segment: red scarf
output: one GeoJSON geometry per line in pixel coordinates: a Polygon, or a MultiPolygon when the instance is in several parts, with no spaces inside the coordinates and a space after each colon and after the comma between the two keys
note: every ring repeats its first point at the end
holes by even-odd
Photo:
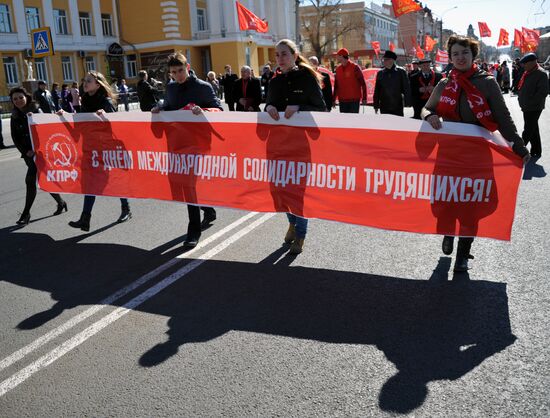
{"type": "MultiPolygon", "coordinates": [[[[427,84],[425,83],[424,78],[424,73],[421,72],[419,76],[419,80],[422,87],[426,87],[429,85],[434,86],[435,84],[435,72],[432,70],[430,70],[430,78],[427,84]]],[[[431,93],[427,91],[425,91],[421,97],[422,100],[426,100],[430,98],[431,93]]]]}
{"type": "Polygon", "coordinates": [[[527,76],[540,68],[539,64],[537,63],[538,64],[529,71],[524,71],[520,80],[518,84],[518,91],[521,90],[522,87],[527,76]]]}
{"type": "Polygon", "coordinates": [[[459,110],[459,101],[462,89],[465,91],[469,106],[479,123],[488,130],[492,132],[498,129],[498,125],[494,120],[490,109],[486,99],[480,91],[468,79],[478,71],[477,65],[473,64],[471,69],[466,72],[461,72],[455,69],[451,70],[447,84],[442,93],[436,110],[437,114],[445,119],[453,121],[460,121],[459,110]]]}

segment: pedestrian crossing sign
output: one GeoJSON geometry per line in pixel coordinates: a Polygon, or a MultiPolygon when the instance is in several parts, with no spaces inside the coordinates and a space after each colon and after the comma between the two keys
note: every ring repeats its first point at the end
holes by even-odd
{"type": "Polygon", "coordinates": [[[31,36],[32,52],[33,58],[37,58],[54,55],[54,51],[53,44],[49,27],[41,27],[43,28],[38,28],[31,31],[31,36]]]}

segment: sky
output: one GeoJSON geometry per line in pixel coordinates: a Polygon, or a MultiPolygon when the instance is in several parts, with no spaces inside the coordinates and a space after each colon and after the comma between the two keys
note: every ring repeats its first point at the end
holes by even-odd
{"type": "MultiPolygon", "coordinates": [[[[465,35],[469,24],[473,25],[476,35],[480,36],[477,22],[481,21],[487,23],[492,33],[492,38],[482,38],[486,44],[496,46],[501,27],[509,32],[510,42],[513,42],[514,28],[519,29],[523,26],[529,28],[550,26],[550,0],[421,0],[422,5],[429,7],[438,19],[443,17],[443,28],[453,29],[456,33],[465,35]],[[459,7],[453,9],[454,5],[459,7]]],[[[386,3],[390,4],[392,0],[372,0],[378,4],[386,3]]],[[[370,5],[371,0],[365,0],[366,4],[370,5]]]]}

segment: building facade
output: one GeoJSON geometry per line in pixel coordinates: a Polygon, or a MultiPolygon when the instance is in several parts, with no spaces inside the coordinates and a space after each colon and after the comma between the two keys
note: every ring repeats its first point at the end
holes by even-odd
{"type": "Polygon", "coordinates": [[[137,83],[137,72],[144,68],[160,79],[165,79],[166,71],[165,64],[167,56],[174,51],[183,50],[197,76],[203,78],[210,69],[221,74],[225,64],[231,64],[236,73],[241,65],[250,65],[258,74],[265,62],[274,61],[274,44],[281,38],[295,38],[295,1],[241,0],[242,4],[258,16],[269,22],[269,33],[263,34],[239,30],[235,1],[222,0],[0,0],[0,96],[5,96],[11,87],[19,85],[31,75],[36,79],[44,79],[50,86],[53,82],[62,83],[79,82],[88,70],[97,70],[112,78],[126,78],[129,84],[137,83]],[[50,26],[55,52],[53,56],[33,59],[31,54],[30,32],[33,28],[50,26]]]}
{"type": "Polygon", "coordinates": [[[438,42],[437,47],[444,49],[445,46],[442,41],[442,26],[441,21],[436,18],[428,7],[424,8],[416,12],[406,14],[399,17],[399,46],[405,50],[411,57],[415,56],[414,49],[415,45],[420,46],[424,51],[425,47],[425,35],[428,35],[438,42]]]}
{"type": "MultiPolygon", "coordinates": [[[[389,49],[390,42],[397,46],[398,20],[391,16],[389,9],[372,2],[368,8],[365,1],[359,2],[343,3],[326,18],[320,22],[320,33],[321,41],[330,40],[323,56],[319,57],[326,67],[334,67],[334,61],[333,56],[339,48],[345,47],[359,64],[365,66],[379,65],[380,63],[370,43],[376,41],[380,42],[380,47],[382,51],[389,49]]],[[[305,6],[300,8],[300,15],[302,22],[301,31],[304,53],[308,55],[315,53],[310,37],[312,33],[306,30],[306,25],[315,25],[315,20],[319,18],[319,12],[312,6],[305,6]]],[[[402,54],[404,50],[395,50],[398,55],[402,54]]]]}

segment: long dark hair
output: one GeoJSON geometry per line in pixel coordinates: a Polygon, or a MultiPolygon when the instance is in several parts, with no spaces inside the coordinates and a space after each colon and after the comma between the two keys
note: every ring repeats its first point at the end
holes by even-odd
{"type": "Polygon", "coordinates": [[[111,87],[108,83],[105,77],[102,73],[95,71],[89,71],[86,75],[90,75],[96,80],[100,87],[99,86],[98,92],[105,96],[105,97],[110,98],[113,102],[116,107],[116,105],[118,96],[116,92],[113,91],[111,87]]]}
{"type": "Polygon", "coordinates": [[[316,80],[320,86],[322,82],[322,75],[317,72],[309,63],[307,59],[300,54],[295,43],[289,39],[281,39],[276,45],[276,47],[280,45],[284,45],[288,47],[288,48],[292,54],[298,53],[298,57],[296,59],[295,64],[300,68],[307,70],[316,80]]]}
{"type": "Polygon", "coordinates": [[[22,110],[24,113],[31,112],[36,109],[36,105],[33,99],[33,97],[24,87],[20,86],[11,89],[9,93],[10,100],[14,106],[14,109],[17,109],[13,103],[13,95],[17,93],[20,93],[24,95],[26,99],[26,104],[24,109],[22,110]]]}

